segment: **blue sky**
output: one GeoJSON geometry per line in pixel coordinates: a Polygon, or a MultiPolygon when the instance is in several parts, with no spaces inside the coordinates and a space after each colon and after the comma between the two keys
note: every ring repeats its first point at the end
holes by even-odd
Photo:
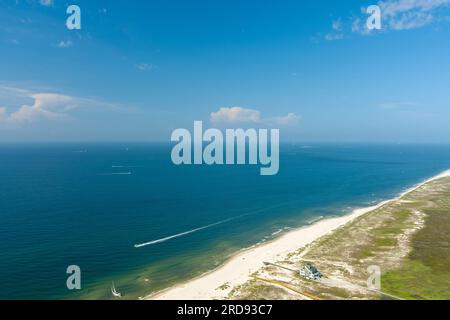
{"type": "Polygon", "coordinates": [[[203,120],[209,127],[280,127],[282,141],[426,142],[450,142],[450,0],[406,0],[372,1],[341,0],[289,1],[121,1],[0,0],[0,141],[170,141],[171,130],[181,127],[191,128],[194,120],[203,120]],[[382,8],[382,31],[369,31],[364,27],[367,16],[362,10],[373,3],[382,8]],[[66,27],[66,9],[71,3],[81,7],[82,29],[69,31],[66,27]]]}

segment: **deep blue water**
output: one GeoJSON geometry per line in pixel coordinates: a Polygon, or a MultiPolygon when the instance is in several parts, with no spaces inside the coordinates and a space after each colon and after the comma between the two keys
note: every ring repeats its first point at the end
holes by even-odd
{"type": "Polygon", "coordinates": [[[211,269],[237,250],[268,239],[281,228],[302,226],[318,217],[348,213],[352,208],[365,206],[391,197],[420,181],[450,167],[450,145],[397,145],[307,144],[283,145],[280,160],[280,173],[276,176],[259,176],[259,166],[174,166],[170,159],[170,145],[124,144],[76,144],[0,145],[0,291],[0,298],[16,299],[21,298],[110,298],[110,286],[112,279],[126,298],[134,298],[211,269]],[[73,264],[80,265],[82,272],[82,291],[73,292],[66,289],[66,267],[73,264]],[[137,249],[134,244],[155,240],[219,222],[230,219],[226,222],[157,244],[137,249]]]}

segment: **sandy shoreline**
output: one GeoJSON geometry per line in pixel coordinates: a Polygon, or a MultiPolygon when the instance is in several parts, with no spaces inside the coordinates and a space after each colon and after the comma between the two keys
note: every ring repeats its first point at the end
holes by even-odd
{"type": "Polygon", "coordinates": [[[174,300],[198,300],[221,299],[226,298],[233,287],[240,285],[246,282],[251,274],[257,271],[262,267],[264,261],[273,262],[283,259],[286,255],[299,249],[361,216],[378,208],[392,201],[395,201],[407,194],[434,180],[450,176],[450,170],[447,170],[407,190],[397,197],[380,203],[378,205],[354,210],[352,213],[344,216],[325,219],[319,221],[311,225],[306,226],[293,230],[270,242],[250,248],[240,252],[234,256],[224,264],[216,269],[196,278],[149,296],[145,299],[174,300]],[[217,288],[227,283],[228,289],[222,290],[217,288]]]}

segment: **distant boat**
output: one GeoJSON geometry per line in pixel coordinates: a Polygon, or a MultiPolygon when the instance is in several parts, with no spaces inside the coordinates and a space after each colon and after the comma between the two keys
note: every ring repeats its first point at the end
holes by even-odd
{"type": "Polygon", "coordinates": [[[114,297],[122,298],[120,297],[122,297],[121,293],[117,292],[116,288],[115,287],[114,282],[112,282],[111,292],[114,297]]]}

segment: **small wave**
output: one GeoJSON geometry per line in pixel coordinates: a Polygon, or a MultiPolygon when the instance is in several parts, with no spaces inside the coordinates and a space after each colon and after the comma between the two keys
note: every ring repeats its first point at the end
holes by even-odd
{"type": "Polygon", "coordinates": [[[325,218],[323,217],[325,216],[320,216],[309,220],[307,223],[309,225],[313,224],[325,218]]]}
{"type": "Polygon", "coordinates": [[[282,232],[283,230],[284,229],[280,229],[276,231],[271,234],[273,236],[278,234],[282,232]]]}

